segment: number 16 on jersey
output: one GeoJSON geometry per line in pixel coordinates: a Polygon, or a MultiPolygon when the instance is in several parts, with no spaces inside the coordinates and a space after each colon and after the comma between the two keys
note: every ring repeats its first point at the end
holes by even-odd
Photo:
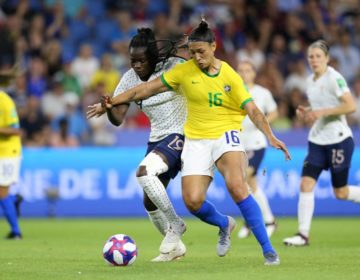
{"type": "Polygon", "coordinates": [[[226,142],[227,144],[231,144],[238,145],[240,144],[240,140],[238,135],[240,131],[232,130],[230,131],[225,132],[226,142]]]}

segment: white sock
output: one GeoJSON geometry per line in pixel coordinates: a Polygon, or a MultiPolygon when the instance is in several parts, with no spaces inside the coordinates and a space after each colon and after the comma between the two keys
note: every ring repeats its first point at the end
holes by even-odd
{"type": "Polygon", "coordinates": [[[261,188],[258,187],[256,191],[256,192],[253,193],[253,195],[259,206],[262,212],[265,224],[266,223],[273,223],[275,219],[271,209],[267,198],[264,192],[261,188]]]}
{"type": "Polygon", "coordinates": [[[150,199],[156,206],[160,210],[161,210],[170,224],[178,224],[180,219],[177,215],[172,205],[166,192],[165,188],[162,183],[157,176],[146,175],[146,176],[137,177],[138,182],[143,188],[145,192],[150,199]]]}
{"type": "Polygon", "coordinates": [[[157,209],[153,211],[147,211],[148,215],[150,220],[153,224],[164,237],[166,233],[169,226],[168,220],[167,219],[165,215],[161,210],[157,209]]]}
{"type": "Polygon", "coordinates": [[[313,217],[315,202],[315,197],[314,192],[300,192],[299,196],[298,209],[298,216],[299,232],[304,235],[304,236],[309,237],[310,230],[312,218],[313,217]]]}
{"type": "Polygon", "coordinates": [[[349,188],[349,192],[347,200],[348,200],[352,201],[356,203],[360,203],[360,187],[356,186],[353,186],[349,185],[348,188],[349,188]]]}

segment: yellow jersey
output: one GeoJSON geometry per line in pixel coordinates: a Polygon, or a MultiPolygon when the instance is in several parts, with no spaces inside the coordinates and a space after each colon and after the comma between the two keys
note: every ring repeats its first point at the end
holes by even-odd
{"type": "Polygon", "coordinates": [[[185,136],[192,139],[216,139],[222,136],[226,131],[242,129],[242,122],[246,115],[244,108],[245,104],[252,100],[251,96],[240,76],[224,61],[221,62],[221,67],[218,73],[214,75],[209,74],[199,68],[195,63],[193,59],[178,65],[164,73],[161,77],[163,84],[169,88],[185,95],[187,102],[187,118],[184,129],[185,136]]]}
{"type": "MultiPolygon", "coordinates": [[[[0,91],[0,128],[11,127],[15,128],[19,128],[19,120],[15,105],[12,99],[4,92],[0,91]]],[[[0,158],[19,157],[21,153],[21,140],[19,135],[6,136],[0,135],[0,158]]]]}
{"type": "Polygon", "coordinates": [[[108,72],[106,72],[102,70],[97,70],[99,71],[95,72],[91,79],[91,85],[94,89],[96,87],[98,83],[102,82],[105,86],[106,94],[108,94],[112,95],[121,77],[120,73],[118,71],[112,70],[108,72]]]}

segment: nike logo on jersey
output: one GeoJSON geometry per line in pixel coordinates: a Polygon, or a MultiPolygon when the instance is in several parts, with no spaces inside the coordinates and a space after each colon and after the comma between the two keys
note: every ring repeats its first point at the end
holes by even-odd
{"type": "Polygon", "coordinates": [[[201,82],[196,81],[192,81],[192,84],[197,84],[201,82]]]}

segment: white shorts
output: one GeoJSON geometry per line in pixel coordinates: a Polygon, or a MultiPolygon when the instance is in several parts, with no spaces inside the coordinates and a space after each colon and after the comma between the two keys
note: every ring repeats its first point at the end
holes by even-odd
{"type": "Polygon", "coordinates": [[[231,151],[237,151],[245,153],[245,149],[240,142],[239,137],[239,131],[233,130],[227,132],[221,137],[218,139],[193,139],[185,138],[185,142],[181,157],[182,161],[182,168],[181,172],[182,176],[195,175],[204,175],[212,177],[214,176],[215,167],[215,162],[225,153],[231,151]]]}
{"type": "Polygon", "coordinates": [[[8,187],[13,184],[18,182],[20,170],[20,166],[21,158],[19,157],[16,157],[12,158],[0,158],[0,187],[8,187]]]}

